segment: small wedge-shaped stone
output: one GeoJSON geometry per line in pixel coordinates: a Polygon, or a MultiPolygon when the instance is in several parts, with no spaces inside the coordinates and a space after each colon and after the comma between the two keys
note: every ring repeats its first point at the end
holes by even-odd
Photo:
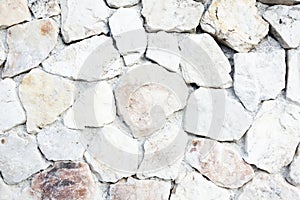
{"type": "Polygon", "coordinates": [[[135,5],[139,3],[139,0],[106,0],[107,4],[111,7],[116,8],[125,7],[129,7],[135,5]]]}
{"type": "Polygon", "coordinates": [[[232,86],[232,80],[229,73],[231,72],[231,67],[229,62],[219,46],[211,36],[207,34],[194,34],[184,37],[179,43],[181,51],[181,66],[184,79],[188,83],[194,83],[200,86],[209,87],[226,88],[232,86]]]}
{"type": "Polygon", "coordinates": [[[58,32],[58,28],[56,23],[51,19],[44,19],[42,20],[36,20],[9,28],[8,31],[7,39],[9,51],[7,57],[7,61],[4,68],[2,73],[2,77],[12,77],[26,71],[38,66],[49,54],[54,47],[57,41],[58,32]]]}
{"type": "Polygon", "coordinates": [[[286,66],[285,61],[285,50],[272,50],[274,51],[263,52],[238,53],[234,55],[234,63],[235,67],[234,80],[234,89],[236,94],[247,109],[254,112],[262,101],[276,98],[285,87],[286,66]]]}
{"type": "Polygon", "coordinates": [[[118,200],[122,199],[131,200],[146,200],[150,199],[161,200],[168,200],[169,194],[170,194],[171,184],[170,182],[161,181],[157,180],[139,180],[131,178],[124,182],[119,182],[110,186],[110,190],[109,192],[110,196],[109,200],[118,200]]]}
{"type": "Polygon", "coordinates": [[[16,84],[12,79],[6,78],[8,79],[1,80],[0,83],[0,113],[2,113],[0,116],[0,130],[5,131],[10,129],[19,124],[21,124],[25,122],[26,118],[25,113],[23,109],[17,94],[16,85],[16,84]]]}
{"type": "Polygon", "coordinates": [[[217,37],[221,41],[233,49],[239,52],[247,52],[257,45],[268,33],[268,25],[259,15],[257,9],[255,5],[256,1],[254,0],[213,0],[208,10],[204,15],[201,20],[201,28],[205,31],[217,37]]]}
{"type": "Polygon", "coordinates": [[[31,18],[30,12],[27,6],[27,1],[25,0],[2,0],[0,3],[0,11],[1,9],[0,16],[0,29],[3,28],[5,28],[12,25],[23,22],[24,21],[29,21],[31,18]]]}
{"type": "Polygon", "coordinates": [[[61,0],[60,3],[61,6],[62,24],[61,30],[63,38],[66,43],[86,38],[90,36],[108,32],[108,29],[106,23],[110,13],[109,9],[106,5],[103,0],[84,0],[86,1],[78,0],[61,0]]]}
{"type": "Polygon", "coordinates": [[[286,94],[287,98],[288,98],[296,102],[300,103],[300,47],[299,49],[295,50],[297,49],[288,50],[287,55],[287,60],[288,72],[286,94]]]}
{"type": "Polygon", "coordinates": [[[300,107],[288,103],[283,100],[279,99],[264,102],[246,136],[246,144],[245,149],[247,153],[244,158],[248,163],[256,165],[259,168],[272,173],[278,172],[283,167],[288,165],[293,159],[294,154],[300,139],[300,126],[299,122],[300,118],[300,107]]]}
{"type": "Polygon", "coordinates": [[[203,5],[199,2],[191,0],[182,1],[172,0],[166,0],[158,2],[154,0],[142,0],[143,7],[142,11],[142,15],[145,17],[146,23],[147,28],[152,31],[156,31],[160,30],[169,31],[183,32],[190,31],[195,31],[198,25],[204,9],[203,5]]]}
{"type": "Polygon", "coordinates": [[[292,6],[283,6],[278,5],[268,8],[266,11],[263,15],[264,19],[268,21],[271,25],[274,36],[280,41],[281,45],[285,48],[297,48],[300,44],[300,10],[300,5],[292,6]]]}
{"type": "Polygon", "coordinates": [[[288,178],[289,182],[290,182],[298,186],[300,185],[300,154],[299,156],[300,152],[300,146],[298,146],[298,148],[293,160],[293,161],[290,166],[289,169],[289,173],[288,178]]]}
{"type": "Polygon", "coordinates": [[[34,69],[24,77],[19,88],[19,96],[27,114],[27,120],[26,124],[28,133],[36,133],[45,126],[54,122],[62,112],[64,112],[73,102],[73,96],[74,88],[70,81],[64,79],[47,73],[39,69],[34,69]]]}
{"type": "Polygon", "coordinates": [[[300,3],[300,0],[259,0],[260,2],[268,4],[283,4],[290,5],[298,3],[300,3]]]}
{"type": "Polygon", "coordinates": [[[60,14],[60,8],[58,2],[58,0],[29,0],[28,3],[29,6],[35,18],[43,18],[55,16],[60,14]]]}
{"type": "Polygon", "coordinates": [[[72,107],[66,113],[64,117],[64,123],[68,128],[77,129],[83,129],[86,127],[101,127],[112,122],[116,116],[116,110],[114,96],[112,90],[110,86],[106,81],[102,81],[91,87],[90,87],[83,92],[75,102],[72,107]]]}
{"type": "Polygon", "coordinates": [[[250,183],[247,184],[242,193],[238,196],[237,200],[251,200],[256,199],[271,200],[275,200],[300,199],[300,190],[295,187],[294,187],[289,184],[279,175],[270,175],[266,173],[260,172],[259,172],[250,183]]]}
{"type": "Polygon", "coordinates": [[[5,182],[9,184],[15,184],[24,180],[31,176],[33,174],[47,167],[48,165],[42,157],[39,151],[37,146],[35,137],[27,134],[23,129],[25,127],[20,127],[11,130],[4,135],[0,137],[1,138],[0,149],[0,170],[3,176],[5,182]]]}
{"type": "Polygon", "coordinates": [[[236,100],[229,92],[223,89],[214,89],[200,88],[190,95],[186,109],[185,113],[184,124],[184,129],[188,132],[198,135],[205,136],[217,140],[222,141],[226,141],[239,140],[246,132],[249,128],[253,120],[251,115],[244,108],[241,103],[236,100]]]}
{"type": "Polygon", "coordinates": [[[254,172],[251,166],[244,162],[238,151],[233,148],[212,140],[202,139],[198,139],[192,141],[186,152],[186,158],[190,165],[198,170],[202,174],[207,177],[218,186],[229,188],[238,188],[242,186],[249,181],[254,177],[254,172]]]}

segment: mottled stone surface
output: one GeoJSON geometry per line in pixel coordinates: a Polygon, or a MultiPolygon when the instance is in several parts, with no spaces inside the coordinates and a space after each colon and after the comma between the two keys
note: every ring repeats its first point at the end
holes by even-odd
{"type": "Polygon", "coordinates": [[[28,0],[28,5],[33,14],[35,18],[45,18],[55,16],[60,14],[60,9],[58,0],[28,0]]]}
{"type": "Polygon", "coordinates": [[[287,81],[286,96],[293,101],[300,103],[300,49],[294,50],[296,49],[292,49],[287,51],[287,64],[288,70],[287,77],[287,81]]]}

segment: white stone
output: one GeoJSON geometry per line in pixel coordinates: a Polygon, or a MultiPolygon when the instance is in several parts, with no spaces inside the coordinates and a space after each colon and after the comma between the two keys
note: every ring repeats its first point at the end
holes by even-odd
{"type": "Polygon", "coordinates": [[[293,160],[293,161],[290,166],[289,169],[289,173],[288,178],[289,182],[298,186],[300,185],[300,154],[299,156],[300,152],[300,146],[298,146],[298,148],[293,160]]]}
{"type": "Polygon", "coordinates": [[[108,37],[104,36],[95,36],[93,37],[68,46],[64,49],[49,57],[42,63],[43,67],[46,71],[50,73],[55,74],[77,80],[95,81],[104,79],[108,78],[112,78],[120,74],[122,65],[120,62],[121,58],[117,50],[114,48],[112,39],[108,37]]]}
{"type": "Polygon", "coordinates": [[[114,96],[112,90],[110,86],[106,81],[102,81],[93,86],[88,88],[82,93],[80,95],[72,106],[66,113],[64,117],[64,123],[68,128],[77,129],[83,129],[86,127],[101,127],[112,122],[116,116],[116,110],[114,96]]]}
{"type": "Polygon", "coordinates": [[[268,25],[258,14],[257,9],[255,5],[256,1],[254,0],[239,0],[241,1],[229,0],[223,1],[213,0],[209,8],[206,12],[202,18],[200,23],[203,30],[210,33],[216,37],[225,44],[239,52],[247,52],[257,45],[268,33],[268,25]]]}
{"type": "Polygon", "coordinates": [[[44,19],[42,20],[36,20],[23,24],[12,27],[8,29],[8,33],[7,39],[9,51],[7,57],[7,61],[4,68],[2,73],[2,77],[12,77],[26,71],[38,66],[49,54],[54,47],[57,41],[58,31],[58,27],[56,23],[51,19],[44,19]]]}
{"type": "Polygon", "coordinates": [[[22,103],[25,109],[27,116],[27,120],[26,124],[28,133],[36,133],[40,131],[40,129],[47,125],[52,123],[57,119],[59,115],[65,111],[68,107],[72,105],[73,101],[73,96],[74,88],[70,81],[64,79],[47,73],[39,69],[34,69],[29,73],[25,75],[23,79],[19,88],[19,95],[22,103]]]}
{"type": "Polygon", "coordinates": [[[265,101],[257,114],[254,122],[246,135],[246,144],[245,148],[246,154],[244,158],[248,163],[256,165],[259,168],[272,173],[278,172],[283,167],[288,165],[292,160],[300,138],[300,126],[299,122],[300,118],[300,107],[292,105],[280,99],[276,100],[265,101]]]}
{"type": "Polygon", "coordinates": [[[156,33],[152,33],[148,34],[148,43],[146,55],[147,58],[157,63],[162,66],[171,71],[178,72],[179,70],[179,66],[181,58],[180,59],[180,54],[178,45],[178,41],[176,35],[173,34],[160,31],[160,32],[156,33]]]}
{"type": "Polygon", "coordinates": [[[0,130],[5,131],[25,122],[26,118],[25,113],[18,97],[16,87],[17,87],[15,82],[11,79],[7,78],[8,79],[1,80],[0,83],[0,113],[2,113],[0,116],[0,130]]]}
{"type": "Polygon", "coordinates": [[[300,2],[300,0],[259,0],[260,2],[268,4],[283,4],[290,5],[295,4],[300,2]]]}
{"type": "Polygon", "coordinates": [[[155,31],[162,30],[166,31],[185,32],[195,31],[196,28],[199,24],[200,19],[204,10],[204,8],[202,4],[198,2],[191,0],[182,1],[172,0],[157,1],[153,0],[142,0],[143,9],[142,10],[142,14],[145,18],[147,28],[151,31],[155,31]]]}
{"type": "Polygon", "coordinates": [[[106,5],[103,0],[87,0],[83,1],[79,0],[61,0],[60,3],[61,6],[62,24],[61,30],[64,41],[67,43],[85,38],[102,33],[107,33],[108,29],[106,23],[108,18],[110,14],[110,10],[106,5]]]}
{"type": "Polygon", "coordinates": [[[60,9],[58,0],[28,0],[28,5],[33,14],[35,18],[43,18],[55,16],[60,14],[60,9]]]}
{"type": "Polygon", "coordinates": [[[231,68],[230,64],[228,60],[218,45],[210,35],[206,34],[194,34],[183,38],[179,43],[181,51],[181,67],[184,79],[188,83],[195,83],[199,86],[210,87],[226,88],[232,86],[232,80],[229,74],[231,72],[231,68]]]}
{"type": "Polygon", "coordinates": [[[25,0],[2,0],[0,3],[0,11],[1,9],[0,18],[0,29],[5,28],[12,25],[23,22],[24,21],[28,21],[31,19],[31,15],[27,6],[27,1],[25,0]]]}
{"type": "Polygon", "coordinates": [[[226,146],[226,145],[212,140],[202,139],[194,139],[191,143],[186,152],[186,159],[190,165],[199,171],[203,175],[207,177],[218,186],[229,188],[238,188],[242,186],[249,181],[254,177],[254,172],[251,166],[244,162],[237,150],[231,146],[226,146]]]}
{"type": "Polygon", "coordinates": [[[296,50],[292,49],[294,50],[288,50],[287,53],[287,61],[288,71],[287,76],[288,74],[287,81],[286,94],[287,98],[288,98],[296,102],[300,103],[300,49],[296,50]]]}
{"type": "Polygon", "coordinates": [[[223,141],[228,141],[239,140],[246,132],[249,128],[252,122],[252,117],[244,108],[241,103],[236,100],[229,92],[223,89],[214,89],[200,88],[190,95],[187,106],[185,111],[184,126],[185,131],[198,135],[205,136],[216,140],[223,141]]]}
{"type": "Polygon", "coordinates": [[[270,24],[272,28],[273,35],[280,41],[281,45],[285,48],[297,48],[300,44],[300,10],[300,5],[292,6],[285,6],[277,5],[275,6],[269,7],[263,15],[264,19],[266,19],[270,24]]]}
{"type": "Polygon", "coordinates": [[[247,109],[251,111],[255,111],[258,107],[258,106],[262,101],[276,98],[285,87],[286,64],[285,63],[285,50],[274,50],[269,52],[264,52],[238,53],[234,55],[234,63],[235,67],[234,80],[234,89],[236,94],[247,109]]]}
{"type": "Polygon", "coordinates": [[[115,8],[124,7],[130,7],[139,3],[139,0],[106,0],[107,4],[111,7],[115,8]]]}
{"type": "Polygon", "coordinates": [[[26,179],[35,173],[47,167],[48,165],[40,153],[37,146],[35,137],[27,134],[23,129],[23,127],[19,127],[16,129],[14,129],[8,132],[3,136],[1,136],[0,151],[0,170],[5,182],[9,184],[15,184],[20,182],[26,179]]]}
{"type": "Polygon", "coordinates": [[[29,181],[24,181],[19,184],[13,185],[8,185],[4,183],[5,182],[0,179],[0,192],[1,196],[0,199],[3,200],[9,200],[7,199],[16,200],[23,200],[25,199],[38,200],[37,198],[33,198],[28,189],[30,186],[30,185],[29,181]]]}
{"type": "Polygon", "coordinates": [[[245,186],[247,187],[244,188],[242,193],[238,196],[237,200],[250,200],[254,199],[273,200],[279,200],[296,199],[300,199],[300,190],[290,185],[279,175],[270,175],[265,173],[259,172],[255,177],[252,182],[251,182],[245,186]]]}
{"type": "Polygon", "coordinates": [[[0,31],[0,67],[3,64],[6,59],[7,55],[6,39],[6,32],[4,31],[0,31]]]}

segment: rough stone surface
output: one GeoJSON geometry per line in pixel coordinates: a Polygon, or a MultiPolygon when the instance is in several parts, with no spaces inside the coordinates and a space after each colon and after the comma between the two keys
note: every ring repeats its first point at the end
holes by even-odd
{"type": "Polygon", "coordinates": [[[232,0],[213,0],[209,8],[204,15],[201,20],[201,28],[205,31],[212,34],[225,44],[239,52],[247,52],[257,45],[268,33],[268,25],[258,14],[257,9],[255,6],[256,0],[242,0],[238,1],[232,0]]]}
{"type": "Polygon", "coordinates": [[[1,9],[0,18],[0,29],[5,28],[7,27],[21,22],[28,21],[32,18],[31,17],[29,10],[27,6],[27,1],[25,0],[4,0],[0,2],[0,11],[1,9]]]}
{"type": "Polygon", "coordinates": [[[102,33],[107,33],[108,29],[106,23],[108,18],[110,14],[109,8],[105,5],[104,1],[94,0],[80,1],[82,0],[61,0],[60,3],[61,8],[62,24],[61,30],[64,41],[67,43],[85,38],[102,33]]]}
{"type": "Polygon", "coordinates": [[[292,49],[294,50],[288,50],[287,55],[287,60],[288,72],[286,94],[287,98],[288,98],[296,102],[300,103],[300,59],[300,49],[296,50],[292,49]]]}
{"type": "Polygon", "coordinates": [[[125,7],[129,7],[135,5],[139,3],[139,0],[106,0],[107,4],[111,7],[116,8],[125,7]]]}
{"type": "Polygon", "coordinates": [[[48,166],[39,151],[37,145],[35,137],[25,133],[22,126],[12,130],[1,136],[0,151],[0,170],[5,182],[9,184],[15,184],[20,182],[26,179],[35,173],[48,166]]]}
{"type": "Polygon", "coordinates": [[[6,32],[4,31],[0,31],[0,67],[3,64],[6,59],[7,55],[6,39],[6,32]]]}
{"type": "Polygon", "coordinates": [[[300,184],[300,155],[299,156],[300,150],[300,146],[298,146],[298,148],[293,160],[293,161],[290,166],[289,169],[289,174],[288,178],[289,182],[293,183],[295,185],[299,186],[300,184]]]}
{"type": "Polygon", "coordinates": [[[273,29],[271,29],[275,37],[280,41],[281,45],[285,48],[295,48],[299,46],[300,44],[300,31],[299,33],[300,27],[300,5],[292,6],[283,6],[277,5],[271,7],[267,9],[263,16],[270,24],[272,28],[273,29]]]}
{"type": "Polygon", "coordinates": [[[6,185],[2,179],[0,179],[0,192],[1,196],[0,199],[2,200],[6,200],[10,199],[15,200],[21,200],[26,199],[37,200],[39,199],[32,198],[32,196],[28,190],[29,186],[29,181],[25,181],[20,183],[21,184],[13,185],[6,185]]]}
{"type": "Polygon", "coordinates": [[[196,139],[198,140],[193,140],[191,144],[188,148],[186,154],[186,158],[190,165],[198,170],[202,174],[207,177],[218,186],[229,188],[238,188],[242,186],[249,181],[254,177],[254,172],[251,166],[245,163],[242,158],[237,151],[233,148],[227,147],[223,144],[219,143],[215,141],[204,139],[196,139]]]}
{"type": "Polygon", "coordinates": [[[155,31],[162,30],[166,31],[185,32],[195,31],[195,30],[198,25],[204,9],[203,5],[201,3],[190,0],[183,1],[171,0],[166,0],[158,2],[154,0],[142,0],[143,7],[142,14],[145,18],[146,26],[150,31],[155,31]]]}
{"type": "Polygon", "coordinates": [[[2,77],[12,77],[19,74],[38,66],[49,54],[54,47],[57,41],[58,32],[58,28],[56,23],[51,19],[43,19],[41,20],[34,20],[30,22],[12,27],[8,29],[7,37],[8,49],[7,61],[4,68],[2,73],[2,77]]]}
{"type": "Polygon", "coordinates": [[[220,48],[214,40],[210,35],[206,34],[193,35],[191,34],[181,40],[179,44],[181,51],[181,65],[182,73],[184,78],[187,83],[194,83],[199,86],[210,87],[215,87],[226,88],[232,86],[232,80],[229,74],[231,72],[231,68],[230,64],[228,60],[220,48]]]}
{"type": "Polygon", "coordinates": [[[8,78],[7,79],[1,80],[0,83],[0,113],[2,113],[0,116],[0,130],[5,131],[10,129],[19,124],[21,124],[25,122],[26,118],[25,113],[23,109],[17,94],[16,85],[16,84],[12,79],[8,78]]]}
{"type": "Polygon", "coordinates": [[[58,0],[28,0],[28,5],[33,14],[35,18],[45,18],[55,16],[60,14],[60,9],[58,0]]]}
{"type": "Polygon", "coordinates": [[[300,3],[300,1],[298,0],[259,0],[260,2],[268,4],[283,4],[290,5],[298,3],[300,3]]]}
{"type": "Polygon", "coordinates": [[[60,114],[66,110],[73,102],[73,95],[74,88],[70,81],[64,79],[47,73],[39,69],[34,69],[24,77],[21,84],[19,88],[19,96],[27,114],[27,120],[26,124],[28,133],[36,133],[42,128],[46,125],[50,124],[56,120],[60,114]]]}
{"type": "Polygon", "coordinates": [[[283,167],[288,165],[292,160],[299,141],[300,136],[299,132],[300,128],[299,122],[300,116],[300,108],[280,99],[278,100],[273,100],[264,102],[246,136],[246,144],[245,146],[246,154],[244,158],[247,162],[255,165],[259,168],[272,173],[278,172],[283,167]]]}
{"type": "Polygon", "coordinates": [[[290,185],[279,175],[271,175],[261,172],[260,172],[254,177],[253,181],[247,184],[242,193],[237,199],[240,200],[265,199],[263,200],[274,200],[295,199],[300,199],[300,190],[290,185]]]}

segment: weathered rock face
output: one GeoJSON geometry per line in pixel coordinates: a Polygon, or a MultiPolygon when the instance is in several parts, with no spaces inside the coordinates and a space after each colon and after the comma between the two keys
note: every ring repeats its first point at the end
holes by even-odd
{"type": "Polygon", "coordinates": [[[53,123],[61,113],[65,111],[73,102],[73,96],[74,88],[70,81],[64,79],[47,73],[39,69],[34,69],[24,77],[21,84],[19,88],[19,96],[27,114],[27,120],[26,124],[28,133],[37,133],[40,129],[49,124],[53,123]]]}
{"type": "Polygon", "coordinates": [[[24,199],[39,200],[35,198],[32,198],[32,196],[28,190],[27,190],[29,187],[29,181],[24,181],[19,184],[13,185],[6,185],[2,179],[0,179],[0,187],[1,199],[5,200],[7,199],[20,200],[24,199]]]}
{"type": "Polygon", "coordinates": [[[292,6],[281,6],[277,5],[269,8],[266,11],[263,15],[264,19],[268,21],[271,25],[272,29],[271,29],[275,37],[280,41],[281,45],[285,48],[297,48],[300,44],[300,31],[299,33],[300,25],[300,14],[299,16],[300,9],[300,5],[292,6]]]}
{"type": "Polygon", "coordinates": [[[290,185],[279,175],[271,175],[264,173],[260,172],[254,177],[253,181],[247,184],[242,193],[237,199],[240,200],[260,199],[269,200],[273,200],[294,199],[300,199],[300,192],[297,188],[290,185]]]}
{"type": "Polygon", "coordinates": [[[3,64],[6,59],[7,55],[7,50],[8,52],[6,45],[6,31],[0,31],[0,67],[3,64]]]}
{"type": "Polygon", "coordinates": [[[298,120],[300,119],[300,107],[292,105],[282,100],[272,100],[264,102],[256,117],[254,122],[251,127],[246,136],[246,155],[244,158],[247,162],[255,165],[259,168],[272,173],[278,172],[283,167],[288,165],[292,160],[299,141],[300,135],[299,133],[300,127],[298,120]]]}
{"type": "Polygon", "coordinates": [[[108,18],[110,14],[109,8],[105,5],[104,1],[92,0],[83,1],[79,0],[61,0],[60,3],[61,6],[62,24],[61,30],[64,41],[67,43],[85,38],[102,33],[107,33],[108,29],[106,23],[108,18]]]}
{"type": "Polygon", "coordinates": [[[194,83],[200,86],[209,87],[226,88],[232,86],[232,81],[230,76],[231,68],[230,64],[228,60],[220,48],[211,36],[207,34],[193,34],[183,38],[179,43],[181,58],[182,58],[180,63],[184,79],[188,83],[194,83]]]}
{"type": "Polygon", "coordinates": [[[268,31],[268,25],[258,14],[257,9],[255,6],[255,0],[243,0],[239,1],[233,0],[213,0],[209,8],[204,15],[201,20],[201,28],[205,31],[212,34],[225,44],[239,52],[248,52],[254,47],[267,35],[268,31]]]}
{"type": "Polygon", "coordinates": [[[0,11],[1,9],[0,18],[0,29],[5,28],[7,27],[21,22],[28,21],[32,18],[31,17],[29,10],[27,6],[27,1],[25,0],[4,0],[0,2],[0,11]]]}
{"type": "Polygon", "coordinates": [[[111,185],[110,190],[110,200],[117,200],[121,199],[134,200],[138,199],[141,200],[153,199],[160,200],[166,200],[168,199],[171,187],[171,183],[169,182],[160,181],[152,180],[142,180],[132,179],[132,178],[127,180],[127,182],[119,182],[113,185],[111,185]]]}
{"type": "Polygon", "coordinates": [[[202,4],[198,2],[192,0],[182,1],[170,0],[166,0],[158,2],[154,0],[143,0],[142,3],[143,5],[142,14],[145,18],[147,28],[151,31],[155,31],[162,30],[166,31],[185,32],[195,31],[195,30],[199,23],[202,14],[204,10],[204,8],[202,4]]]}
{"type": "Polygon", "coordinates": [[[106,1],[109,6],[114,8],[127,7],[128,7],[138,4],[139,0],[108,0],[106,1]]]}
{"type": "Polygon", "coordinates": [[[251,166],[245,163],[242,158],[237,151],[233,148],[227,147],[223,144],[211,140],[203,139],[196,139],[198,140],[193,140],[191,144],[188,148],[186,154],[186,159],[192,167],[196,168],[200,173],[207,177],[218,186],[229,188],[238,188],[242,186],[249,181],[254,177],[254,172],[251,166]]]}
{"type": "Polygon", "coordinates": [[[289,182],[293,183],[295,185],[299,186],[300,184],[300,170],[299,172],[300,166],[300,154],[299,156],[300,150],[300,146],[298,146],[298,148],[293,160],[293,161],[290,166],[289,169],[289,174],[288,178],[289,182]]]}
{"type": "Polygon", "coordinates": [[[287,63],[288,71],[287,76],[288,74],[287,80],[286,97],[296,102],[300,103],[300,92],[299,94],[300,88],[300,49],[296,50],[292,49],[287,51],[287,63]]]}
{"type": "Polygon", "coordinates": [[[1,80],[0,83],[0,113],[2,113],[0,116],[0,130],[5,131],[10,129],[19,124],[21,124],[25,122],[26,118],[25,113],[23,109],[19,99],[17,95],[16,87],[17,87],[15,82],[11,79],[7,78],[8,79],[1,80]]]}
{"type": "Polygon", "coordinates": [[[299,0],[259,0],[260,2],[268,4],[283,4],[290,5],[295,4],[300,2],[299,0]]]}
{"type": "Polygon", "coordinates": [[[54,47],[57,41],[58,32],[58,28],[56,23],[51,19],[44,19],[40,20],[36,20],[23,24],[12,27],[8,29],[7,41],[9,50],[7,57],[7,61],[4,68],[2,73],[2,77],[12,77],[26,71],[38,66],[49,54],[54,47]]]}
{"type": "Polygon", "coordinates": [[[60,14],[60,9],[59,5],[58,0],[28,0],[28,5],[33,14],[35,18],[43,18],[55,16],[60,14]]]}
{"type": "Polygon", "coordinates": [[[0,151],[0,170],[5,182],[9,184],[15,184],[20,182],[26,179],[35,173],[48,166],[39,151],[37,146],[35,137],[27,134],[23,129],[25,127],[19,127],[9,131],[5,135],[1,136],[0,151]]]}

